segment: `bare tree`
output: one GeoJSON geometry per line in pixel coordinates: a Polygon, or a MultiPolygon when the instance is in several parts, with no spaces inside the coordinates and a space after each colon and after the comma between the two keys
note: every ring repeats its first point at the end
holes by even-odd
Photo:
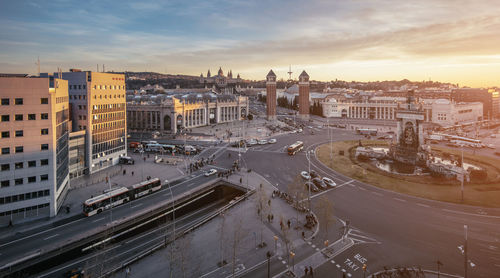
{"type": "Polygon", "coordinates": [[[189,262],[191,254],[191,246],[190,244],[192,240],[193,236],[191,233],[187,233],[189,234],[186,234],[176,241],[177,246],[178,264],[180,268],[182,275],[183,278],[187,277],[186,276],[188,262],[189,262]]]}
{"type": "MultiPolygon", "coordinates": [[[[303,205],[303,201],[301,200],[306,200],[308,196],[308,191],[305,186],[301,176],[297,175],[292,182],[287,185],[287,189],[288,193],[294,200],[294,201],[296,208],[298,208],[303,205]]],[[[299,221],[299,211],[300,210],[296,209],[296,218],[297,224],[299,221]]]]}
{"type": "Polygon", "coordinates": [[[334,208],[334,203],[324,195],[319,198],[317,205],[318,209],[317,211],[317,215],[319,219],[320,226],[324,227],[325,239],[326,241],[328,239],[329,231],[329,227],[335,223],[334,208]]]}
{"type": "Polygon", "coordinates": [[[230,241],[232,254],[232,275],[234,278],[235,274],[235,270],[237,257],[239,253],[239,251],[241,247],[242,240],[247,236],[248,232],[247,230],[243,228],[243,219],[241,218],[236,218],[238,219],[234,219],[235,224],[234,222],[231,226],[232,227],[231,236],[232,237],[230,241]]]}
{"type": "Polygon", "coordinates": [[[225,249],[224,243],[226,239],[225,228],[225,226],[226,216],[224,212],[221,212],[220,217],[221,217],[218,229],[219,238],[220,246],[219,244],[220,250],[220,257],[221,255],[220,265],[221,267],[225,265],[226,264],[225,261],[224,257],[225,249]]]}
{"type": "Polygon", "coordinates": [[[262,225],[260,225],[260,242],[259,246],[263,246],[263,237],[264,217],[269,217],[271,210],[270,204],[270,200],[262,186],[262,184],[261,183],[259,187],[257,190],[257,213],[262,225]]]}

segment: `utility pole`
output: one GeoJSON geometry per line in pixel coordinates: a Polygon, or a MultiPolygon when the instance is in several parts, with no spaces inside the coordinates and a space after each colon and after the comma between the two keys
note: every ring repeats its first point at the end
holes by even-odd
{"type": "Polygon", "coordinates": [[[464,171],[464,167],[463,162],[464,164],[463,151],[463,146],[462,144],[461,151],[461,201],[463,204],[464,200],[464,177],[465,179],[464,171]]]}
{"type": "Polygon", "coordinates": [[[467,278],[467,266],[468,262],[467,255],[467,238],[468,226],[466,225],[464,225],[464,235],[465,239],[464,244],[464,278],[467,278]]]}

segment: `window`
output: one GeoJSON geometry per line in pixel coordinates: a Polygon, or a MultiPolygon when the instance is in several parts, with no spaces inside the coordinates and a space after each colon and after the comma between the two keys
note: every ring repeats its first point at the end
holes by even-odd
{"type": "Polygon", "coordinates": [[[28,120],[36,120],[36,114],[28,114],[28,120]]]}
{"type": "Polygon", "coordinates": [[[0,185],[2,188],[7,187],[11,186],[10,185],[10,180],[5,180],[1,181],[0,185]]]}
{"type": "Polygon", "coordinates": [[[4,105],[9,105],[10,103],[8,98],[2,98],[1,101],[1,105],[6,106],[4,105]]]}
{"type": "Polygon", "coordinates": [[[31,193],[25,193],[25,198],[28,199],[26,200],[31,199],[31,193]]]}
{"type": "Polygon", "coordinates": [[[41,135],[48,135],[48,130],[46,127],[45,129],[41,129],[41,135]]]}
{"type": "Polygon", "coordinates": [[[34,160],[32,161],[28,161],[28,167],[32,168],[30,167],[36,167],[36,161],[34,160]]]}
{"type": "Polygon", "coordinates": [[[1,171],[6,171],[10,170],[10,164],[2,164],[1,167],[1,171]]]}
{"type": "Polygon", "coordinates": [[[23,115],[21,114],[16,114],[15,116],[15,120],[18,121],[22,121],[23,119],[23,115]]]}
{"type": "Polygon", "coordinates": [[[22,169],[23,167],[23,162],[19,162],[15,163],[15,169],[22,169]]]}
{"type": "Polygon", "coordinates": [[[40,178],[41,181],[45,181],[48,180],[48,174],[43,174],[45,175],[41,175],[40,178]]]}
{"type": "Polygon", "coordinates": [[[41,150],[48,150],[49,148],[48,144],[41,144],[41,150]]]}
{"type": "Polygon", "coordinates": [[[41,98],[41,104],[48,104],[48,98],[41,98]]]}
{"type": "Polygon", "coordinates": [[[48,165],[48,159],[44,159],[40,160],[40,165],[43,166],[48,165]]]}
{"type": "Polygon", "coordinates": [[[23,137],[23,130],[16,130],[15,132],[15,136],[18,137],[23,137]]]}
{"type": "Polygon", "coordinates": [[[30,176],[32,177],[28,177],[28,183],[35,183],[36,181],[36,176],[30,176]]]}
{"type": "Polygon", "coordinates": [[[9,138],[10,136],[10,132],[8,131],[2,131],[1,134],[1,138],[9,138]]]}
{"type": "Polygon", "coordinates": [[[42,113],[41,116],[42,121],[43,120],[47,120],[48,118],[48,113],[42,113]]]}
{"type": "Polygon", "coordinates": [[[10,154],[10,148],[8,147],[4,147],[6,148],[2,148],[2,155],[9,154],[10,154]]]}
{"type": "Polygon", "coordinates": [[[15,185],[22,185],[23,183],[23,178],[17,178],[19,179],[15,179],[15,185]]]}
{"type": "Polygon", "coordinates": [[[86,85],[83,85],[83,89],[86,89],[86,85]]]}
{"type": "Polygon", "coordinates": [[[24,149],[23,150],[23,146],[16,146],[15,149],[15,153],[23,153],[24,149]]]}
{"type": "Polygon", "coordinates": [[[15,105],[23,105],[23,98],[15,98],[15,105]]]}
{"type": "Polygon", "coordinates": [[[10,120],[10,116],[8,115],[2,115],[1,117],[1,121],[4,122],[8,122],[10,120]]]}

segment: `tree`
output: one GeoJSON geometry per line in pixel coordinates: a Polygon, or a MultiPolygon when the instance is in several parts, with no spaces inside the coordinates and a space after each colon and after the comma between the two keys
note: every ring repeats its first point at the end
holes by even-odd
{"type": "Polygon", "coordinates": [[[270,200],[267,195],[261,183],[259,187],[257,190],[257,211],[262,225],[260,227],[260,246],[264,245],[263,244],[263,228],[265,219],[266,218],[263,218],[268,216],[271,210],[270,205],[270,200]]]}
{"type": "MultiPolygon", "coordinates": [[[[293,198],[295,203],[297,207],[303,204],[302,200],[306,200],[308,197],[308,191],[304,185],[304,183],[300,175],[296,175],[298,176],[295,176],[294,180],[287,185],[287,190],[289,195],[293,198]]],[[[296,209],[296,218],[297,224],[299,221],[299,210],[296,209]]]]}
{"type": "Polygon", "coordinates": [[[326,196],[324,195],[319,198],[317,205],[318,209],[317,214],[319,222],[319,225],[323,227],[325,240],[329,239],[328,238],[329,232],[329,227],[335,223],[334,209],[334,205],[333,202],[326,196]]]}
{"type": "Polygon", "coordinates": [[[231,227],[232,230],[230,234],[231,237],[229,241],[232,253],[232,276],[235,277],[236,264],[237,256],[238,256],[241,245],[242,240],[247,236],[248,231],[243,228],[242,218],[237,218],[231,227]]]}

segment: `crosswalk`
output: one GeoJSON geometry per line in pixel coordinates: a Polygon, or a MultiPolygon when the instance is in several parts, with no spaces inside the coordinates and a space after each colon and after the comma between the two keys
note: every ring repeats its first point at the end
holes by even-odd
{"type": "Polygon", "coordinates": [[[355,244],[371,244],[369,243],[377,244],[381,244],[381,242],[367,235],[363,232],[357,229],[353,228],[352,228],[348,230],[347,237],[353,240],[355,244]]]}

